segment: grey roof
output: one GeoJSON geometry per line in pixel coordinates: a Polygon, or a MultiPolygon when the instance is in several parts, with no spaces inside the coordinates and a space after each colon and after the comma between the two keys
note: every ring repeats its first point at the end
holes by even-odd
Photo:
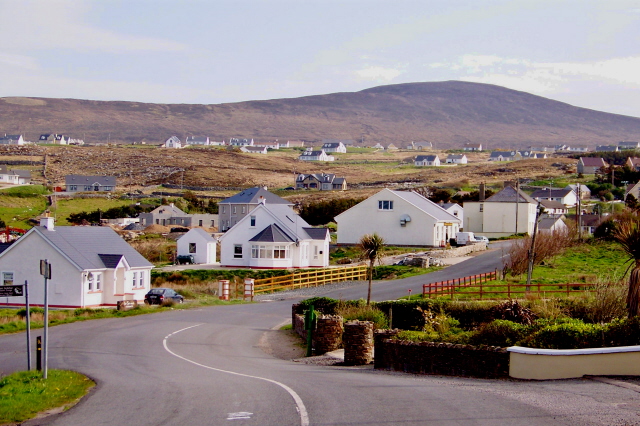
{"type": "Polygon", "coordinates": [[[595,151],[604,152],[616,152],[619,150],[618,146],[612,145],[603,145],[601,146],[596,146],[596,147],[595,151]]]}
{"type": "Polygon", "coordinates": [[[465,155],[465,154],[449,154],[447,158],[450,159],[461,159],[466,156],[465,155]]]}
{"type": "MultiPolygon", "coordinates": [[[[114,231],[108,227],[60,226],[51,231],[44,227],[38,226],[29,231],[37,233],[59,250],[80,270],[95,269],[103,269],[115,261],[115,256],[123,256],[131,267],[153,267],[143,256],[127,243],[114,231]]],[[[18,243],[13,247],[19,247],[18,243]]]]}
{"type": "Polygon", "coordinates": [[[540,200],[540,204],[544,207],[550,209],[564,209],[566,208],[563,203],[559,201],[551,200],[540,200]]]}
{"type": "Polygon", "coordinates": [[[316,240],[325,240],[329,232],[329,228],[316,228],[306,227],[302,229],[304,229],[311,239],[316,240]]]}
{"type": "Polygon", "coordinates": [[[277,204],[284,205],[292,205],[294,204],[270,192],[262,187],[254,187],[241,191],[241,192],[219,202],[218,204],[259,204],[261,196],[264,199],[267,205],[277,204]]]}
{"type": "Polygon", "coordinates": [[[346,180],[346,178],[344,177],[336,177],[333,181],[334,184],[343,184],[346,180]]]}
{"type": "MultiPolygon", "coordinates": [[[[597,214],[588,214],[586,215],[581,215],[580,220],[581,226],[597,226],[603,221],[607,219],[606,215],[603,217],[597,214]]],[[[572,219],[575,220],[575,214],[572,219]]]]}
{"type": "Polygon", "coordinates": [[[74,175],[66,175],[65,178],[65,185],[93,185],[97,183],[101,186],[116,186],[116,176],[96,176],[74,175]]]}
{"type": "Polygon", "coordinates": [[[8,172],[8,170],[7,165],[1,164],[0,165],[0,174],[7,174],[8,172]]]}
{"type": "Polygon", "coordinates": [[[320,151],[305,151],[302,155],[301,153],[300,157],[315,156],[321,156],[324,151],[322,150],[318,150],[320,151]]]}
{"type": "Polygon", "coordinates": [[[196,233],[200,236],[204,238],[206,240],[210,242],[216,242],[215,238],[214,238],[207,232],[204,229],[200,228],[191,228],[193,229],[189,230],[186,234],[179,238],[184,238],[187,234],[192,233],[196,233]]]}
{"type": "Polygon", "coordinates": [[[514,151],[494,151],[490,153],[490,158],[496,158],[500,157],[507,158],[515,156],[516,152],[514,151]]]}
{"type": "Polygon", "coordinates": [[[540,221],[537,227],[541,230],[548,230],[552,228],[557,222],[562,220],[560,218],[552,217],[544,217],[540,219],[540,221]]]}
{"type": "Polygon", "coordinates": [[[412,204],[421,210],[438,220],[443,220],[447,221],[454,220],[459,221],[459,218],[450,213],[437,204],[417,193],[413,191],[391,191],[399,197],[412,204]]]}
{"type": "Polygon", "coordinates": [[[285,232],[276,224],[271,224],[261,231],[255,236],[248,241],[255,242],[279,242],[288,243],[295,242],[295,239],[290,236],[285,232]]]}
{"type": "Polygon", "coordinates": [[[516,198],[518,203],[526,203],[537,204],[538,202],[528,195],[520,190],[519,189],[516,193],[516,189],[511,186],[507,186],[501,191],[486,199],[485,202],[507,202],[512,203],[516,202],[516,198]]]}
{"type": "Polygon", "coordinates": [[[569,188],[558,189],[556,188],[548,188],[546,189],[539,189],[534,191],[531,195],[532,198],[552,197],[555,198],[560,197],[564,197],[574,191],[569,188]]]}
{"type": "Polygon", "coordinates": [[[338,148],[342,142],[329,142],[327,143],[323,143],[322,148],[338,148]]]}
{"type": "Polygon", "coordinates": [[[123,257],[123,255],[117,254],[98,254],[98,256],[102,261],[105,267],[111,269],[113,269],[117,267],[123,257]]]}
{"type": "Polygon", "coordinates": [[[172,218],[173,217],[178,216],[185,216],[188,214],[178,208],[174,205],[161,205],[149,213],[154,214],[170,214],[172,218]]]}
{"type": "Polygon", "coordinates": [[[263,208],[271,214],[275,221],[273,224],[277,226],[277,232],[273,228],[270,232],[266,228],[249,241],[259,241],[255,239],[260,237],[260,241],[267,242],[270,234],[267,234],[271,232],[275,239],[276,232],[283,234],[279,236],[280,240],[271,242],[288,242],[283,238],[288,237],[292,243],[297,240],[316,239],[325,240],[328,230],[325,228],[313,228],[301,217],[294,212],[290,207],[282,204],[276,205],[267,205],[259,205],[256,209],[263,208]],[[260,234],[266,233],[265,236],[260,234]]]}
{"type": "Polygon", "coordinates": [[[341,179],[344,180],[344,178],[337,178],[336,179],[335,174],[319,173],[315,173],[317,174],[299,174],[297,180],[302,181],[304,180],[308,177],[312,177],[318,181],[320,182],[327,183],[335,182],[337,179],[341,179]]]}
{"type": "Polygon", "coordinates": [[[45,140],[50,139],[48,138],[52,135],[50,134],[41,134],[39,138],[39,140],[45,140]]]}
{"type": "Polygon", "coordinates": [[[186,138],[186,143],[193,142],[198,142],[205,143],[208,141],[208,137],[204,136],[190,136],[186,138]]]}
{"type": "Polygon", "coordinates": [[[599,157],[580,157],[579,161],[581,161],[584,166],[593,167],[601,167],[606,165],[607,164],[603,158],[599,157]]]}
{"type": "Polygon", "coordinates": [[[429,161],[433,162],[439,156],[435,155],[418,155],[417,157],[416,155],[415,161],[429,161]]]}
{"type": "MultiPolygon", "coordinates": [[[[590,193],[590,189],[585,185],[584,184],[580,184],[580,191],[583,193],[590,193]]],[[[570,184],[565,188],[570,189],[577,193],[578,191],[578,185],[576,184],[570,184]]]]}
{"type": "Polygon", "coordinates": [[[457,203],[443,203],[439,205],[444,209],[447,210],[452,207],[457,206],[460,208],[463,208],[457,203]]]}
{"type": "Polygon", "coordinates": [[[29,170],[17,169],[13,169],[10,171],[22,178],[31,178],[31,171],[29,170]]]}

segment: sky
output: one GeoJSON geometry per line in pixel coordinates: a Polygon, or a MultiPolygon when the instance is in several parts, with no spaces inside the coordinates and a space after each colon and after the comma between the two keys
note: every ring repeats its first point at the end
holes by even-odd
{"type": "Polygon", "coordinates": [[[357,91],[380,85],[454,80],[494,84],[591,109],[640,117],[640,0],[611,0],[255,0],[0,0],[0,97],[17,96],[169,103],[211,104],[357,91]]]}

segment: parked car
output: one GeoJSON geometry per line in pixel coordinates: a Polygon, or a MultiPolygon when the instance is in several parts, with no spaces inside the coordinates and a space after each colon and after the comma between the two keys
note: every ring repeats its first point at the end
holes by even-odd
{"type": "Polygon", "coordinates": [[[466,245],[475,241],[474,234],[473,232],[458,232],[455,237],[457,246],[461,246],[466,245]]]}
{"type": "Polygon", "coordinates": [[[192,255],[178,255],[176,258],[176,264],[193,264],[195,263],[194,256],[192,255]]]}
{"type": "Polygon", "coordinates": [[[483,236],[475,235],[475,240],[478,241],[485,243],[488,248],[489,243],[489,239],[485,236],[483,236]]]}
{"type": "Polygon", "coordinates": [[[145,296],[145,304],[162,304],[166,301],[170,299],[177,303],[184,303],[184,297],[176,292],[172,289],[168,288],[154,288],[149,291],[145,296]]]}

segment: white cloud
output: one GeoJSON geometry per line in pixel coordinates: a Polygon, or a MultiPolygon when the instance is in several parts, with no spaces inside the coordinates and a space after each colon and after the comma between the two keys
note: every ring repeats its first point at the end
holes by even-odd
{"type": "Polygon", "coordinates": [[[391,81],[400,75],[402,71],[392,68],[386,68],[378,66],[372,66],[355,71],[356,76],[361,80],[378,81],[383,81],[387,82],[391,81]]]}
{"type": "Polygon", "coordinates": [[[20,69],[32,70],[36,70],[40,68],[38,62],[35,58],[27,56],[22,55],[8,54],[0,52],[0,64],[3,66],[14,67],[20,69]]]}
{"type": "Polygon", "coordinates": [[[182,51],[188,48],[183,44],[168,40],[124,34],[92,26],[87,19],[89,8],[87,3],[75,0],[57,0],[55,1],[8,1],[0,2],[0,16],[10,17],[3,25],[0,41],[0,48],[7,50],[46,49],[56,48],[89,51],[93,50],[120,53],[140,51],[182,51]]]}

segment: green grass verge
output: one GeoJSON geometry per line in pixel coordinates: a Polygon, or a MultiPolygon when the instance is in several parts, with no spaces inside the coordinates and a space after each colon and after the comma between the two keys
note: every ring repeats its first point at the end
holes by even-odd
{"type": "Polygon", "coordinates": [[[146,203],[148,202],[153,204],[158,201],[154,199],[152,200],[146,199],[133,201],[129,199],[109,198],[73,198],[71,199],[61,199],[57,201],[57,207],[52,211],[55,212],[57,224],[60,226],[70,225],[67,219],[72,213],[91,212],[99,209],[105,211],[111,208],[126,206],[135,202],[146,203]]]}
{"type": "Polygon", "coordinates": [[[27,186],[21,186],[13,188],[7,188],[0,190],[0,219],[4,221],[7,226],[25,229],[29,229],[32,225],[28,222],[30,218],[40,215],[48,207],[45,196],[48,192],[44,186],[40,185],[29,185],[27,186]]]}
{"type": "Polygon", "coordinates": [[[48,378],[43,380],[41,372],[33,371],[26,371],[14,373],[0,379],[0,424],[13,423],[19,423],[34,417],[41,412],[59,407],[67,408],[83,396],[96,384],[85,376],[76,372],[48,369],[48,378]]]}

